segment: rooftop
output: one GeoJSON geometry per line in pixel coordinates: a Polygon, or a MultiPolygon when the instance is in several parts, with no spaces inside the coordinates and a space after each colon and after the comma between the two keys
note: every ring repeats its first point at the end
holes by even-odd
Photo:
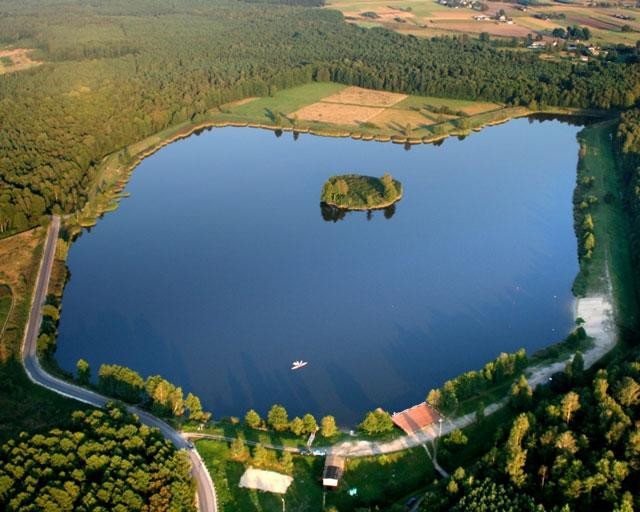
{"type": "Polygon", "coordinates": [[[440,416],[435,409],[425,402],[419,404],[398,413],[394,413],[392,416],[393,423],[408,434],[411,434],[419,431],[438,421],[440,416]]]}

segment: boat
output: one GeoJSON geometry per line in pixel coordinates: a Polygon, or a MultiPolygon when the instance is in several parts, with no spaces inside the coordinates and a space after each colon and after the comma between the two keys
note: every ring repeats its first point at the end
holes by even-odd
{"type": "Polygon", "coordinates": [[[292,363],[291,370],[296,370],[300,369],[304,367],[308,364],[308,362],[300,360],[299,361],[295,361],[292,363]]]}

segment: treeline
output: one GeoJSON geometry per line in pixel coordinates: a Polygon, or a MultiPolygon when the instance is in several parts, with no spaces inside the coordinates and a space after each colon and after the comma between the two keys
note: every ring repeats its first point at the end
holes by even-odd
{"type": "Polygon", "coordinates": [[[67,430],[56,429],[33,435],[22,434],[18,439],[7,441],[0,449],[0,509],[7,511],[34,512],[70,512],[109,511],[122,512],[159,510],[194,511],[194,488],[190,473],[190,463],[186,455],[180,452],[156,430],[142,425],[122,409],[111,406],[107,410],[88,413],[78,411],[73,414],[71,427],[67,430]]]}
{"type": "Polygon", "coordinates": [[[619,156],[619,164],[622,170],[623,179],[625,184],[624,191],[624,201],[631,225],[632,236],[630,236],[631,256],[636,279],[640,279],[640,109],[635,108],[622,113],[616,134],[616,144],[619,156]]]}
{"type": "Polygon", "coordinates": [[[323,437],[328,438],[335,436],[338,432],[337,426],[334,417],[330,415],[323,417],[319,427],[314,416],[308,413],[301,418],[297,416],[290,420],[286,410],[282,405],[276,404],[268,411],[266,420],[262,419],[258,413],[252,409],[247,412],[244,419],[245,425],[251,429],[262,430],[270,428],[277,432],[291,432],[296,436],[307,435],[311,434],[319,430],[323,437]]]}
{"type": "Polygon", "coordinates": [[[451,414],[456,410],[460,402],[476,396],[502,383],[513,380],[527,365],[528,360],[524,348],[513,354],[501,353],[496,359],[487,363],[482,370],[467,372],[451,380],[446,381],[441,388],[430,390],[425,401],[445,414],[451,414]]]}
{"type": "MultiPolygon", "coordinates": [[[[148,377],[146,381],[135,371],[124,366],[103,364],[99,367],[97,388],[106,395],[134,404],[140,403],[148,408],[157,415],[169,417],[175,417],[204,423],[210,419],[211,413],[203,411],[200,399],[189,392],[185,398],[181,387],[177,387],[158,375],[148,377]]],[[[90,369],[85,360],[79,360],[77,366],[77,380],[83,384],[90,380],[90,369]]]]}
{"type": "MultiPolygon", "coordinates": [[[[301,418],[297,416],[290,420],[286,410],[282,405],[276,404],[269,411],[265,420],[254,410],[250,409],[245,415],[244,422],[248,428],[259,430],[271,429],[277,432],[289,432],[297,436],[306,436],[314,432],[319,432],[323,437],[328,439],[337,435],[339,431],[334,416],[328,415],[323,417],[319,426],[313,415],[307,413],[301,418]]],[[[390,414],[380,408],[367,413],[362,421],[358,426],[358,430],[368,435],[384,434],[391,431],[394,427],[390,414]]]]}
{"type": "Polygon", "coordinates": [[[0,41],[39,49],[37,57],[49,62],[27,71],[0,75],[0,236],[25,229],[42,221],[44,215],[73,213],[82,207],[95,189],[100,162],[106,155],[182,121],[201,121],[217,106],[243,97],[271,95],[277,90],[316,80],[328,80],[371,88],[427,95],[495,101],[519,105],[549,105],[604,108],[633,106],[640,94],[640,65],[590,61],[587,65],[543,60],[530,52],[503,51],[465,37],[420,39],[380,29],[364,29],[345,23],[340,12],[272,4],[268,6],[231,1],[114,0],[106,3],[64,0],[55,4],[36,0],[6,0],[0,20],[0,41]]]}
{"type": "Polygon", "coordinates": [[[640,469],[640,355],[636,352],[625,362],[620,362],[598,371],[592,379],[586,377],[580,364],[569,364],[561,379],[554,377],[550,386],[537,388],[531,401],[525,406],[508,427],[499,429],[492,438],[482,440],[489,446],[493,445],[473,468],[455,470],[452,477],[432,487],[421,509],[428,512],[500,510],[509,511],[567,511],[571,510],[632,511],[638,506],[637,498],[640,494],[640,481],[637,476],[640,469]]]}

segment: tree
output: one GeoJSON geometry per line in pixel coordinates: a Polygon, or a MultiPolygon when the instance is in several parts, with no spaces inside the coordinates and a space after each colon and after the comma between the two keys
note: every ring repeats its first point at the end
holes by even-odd
{"type": "Polygon", "coordinates": [[[387,201],[391,201],[397,197],[398,193],[395,186],[394,181],[391,175],[386,173],[380,178],[384,188],[384,194],[383,192],[384,197],[387,201]]]}
{"type": "Polygon", "coordinates": [[[521,374],[517,382],[514,383],[511,388],[510,402],[512,406],[518,410],[522,410],[527,408],[532,403],[533,391],[524,374],[521,374]]]}
{"type": "Polygon", "coordinates": [[[303,420],[296,416],[291,420],[290,425],[290,429],[293,434],[297,436],[300,436],[304,430],[305,426],[304,425],[303,420]]]}
{"type": "Polygon", "coordinates": [[[584,368],[584,359],[582,353],[579,351],[577,351],[574,356],[571,362],[571,374],[573,378],[579,378],[583,374],[584,368]]]}
{"type": "Polygon", "coordinates": [[[321,433],[323,437],[327,438],[331,438],[337,434],[337,428],[334,416],[329,415],[322,418],[321,423],[321,433]]]}
{"type": "Polygon", "coordinates": [[[77,380],[80,384],[85,385],[90,382],[90,367],[88,362],[83,359],[79,359],[76,364],[77,374],[77,380]]]}
{"type": "Polygon", "coordinates": [[[375,434],[378,430],[378,424],[376,416],[374,412],[368,412],[363,421],[359,427],[365,432],[370,435],[375,434]]]}
{"type": "Polygon", "coordinates": [[[269,425],[275,430],[280,432],[286,430],[289,424],[287,410],[282,406],[277,404],[272,407],[268,413],[267,420],[269,425]]]}
{"type": "Polygon", "coordinates": [[[454,381],[448,380],[450,381],[446,381],[442,389],[440,399],[440,408],[443,412],[447,413],[451,413],[457,408],[458,404],[458,400],[456,392],[456,387],[454,381]]]}
{"type": "Polygon", "coordinates": [[[531,427],[526,414],[521,414],[515,419],[511,429],[507,443],[507,457],[505,470],[511,481],[516,487],[520,487],[525,483],[526,477],[524,470],[524,466],[526,461],[527,451],[522,449],[521,443],[524,436],[531,427]]]}
{"type": "Polygon", "coordinates": [[[303,419],[304,429],[304,433],[309,434],[310,434],[318,429],[317,423],[315,419],[311,414],[308,413],[304,415],[303,419]]]}
{"type": "Polygon", "coordinates": [[[436,389],[431,389],[428,394],[426,400],[426,402],[435,408],[438,408],[440,404],[441,393],[440,390],[436,389]]]}
{"type": "Polygon", "coordinates": [[[211,413],[203,411],[200,400],[199,398],[191,393],[188,394],[184,402],[184,406],[188,411],[189,415],[189,419],[196,421],[205,422],[209,420],[211,416],[211,413]]]}
{"type": "Polygon", "coordinates": [[[359,426],[360,429],[370,435],[378,433],[382,433],[390,431],[393,429],[393,422],[389,413],[379,408],[366,414],[364,421],[359,426]]]}
{"type": "Polygon", "coordinates": [[[250,453],[245,441],[241,436],[239,436],[233,440],[230,446],[230,459],[240,462],[246,462],[250,457],[250,453]]]}
{"type": "Polygon", "coordinates": [[[291,453],[287,451],[283,451],[280,460],[280,464],[284,472],[288,474],[293,474],[294,465],[293,458],[291,453]]]}
{"type": "Polygon", "coordinates": [[[580,398],[578,394],[572,391],[571,391],[565,395],[561,401],[561,408],[563,416],[566,423],[570,423],[571,415],[580,408],[580,398]]]}
{"type": "Polygon", "coordinates": [[[262,425],[262,420],[259,415],[255,410],[251,409],[246,413],[245,418],[245,422],[248,427],[253,429],[257,429],[262,425]]]}
{"type": "Polygon", "coordinates": [[[618,387],[616,396],[621,405],[628,407],[637,405],[640,401],[640,385],[632,378],[626,375],[621,381],[618,387]]]}

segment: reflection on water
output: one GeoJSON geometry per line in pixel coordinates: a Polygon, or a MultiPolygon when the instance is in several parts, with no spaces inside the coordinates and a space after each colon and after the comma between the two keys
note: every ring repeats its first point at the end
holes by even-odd
{"type": "MultiPolygon", "coordinates": [[[[324,221],[335,223],[346,218],[347,214],[362,215],[366,215],[367,220],[372,220],[374,215],[374,210],[358,211],[352,211],[336,207],[323,202],[320,203],[321,216],[324,221]]],[[[395,215],[396,209],[396,204],[394,203],[388,207],[381,209],[375,210],[383,215],[385,219],[390,219],[395,215]]]]}
{"type": "Polygon", "coordinates": [[[444,146],[416,145],[406,152],[401,145],[309,136],[275,138],[269,131],[244,128],[212,129],[167,146],[141,163],[126,189],[132,194],[71,247],[68,263],[73,276],[65,291],[57,356],[62,368],[72,371],[81,356],[91,364],[95,375],[103,362],[128,365],[145,376],[158,374],[199,395],[215,416],[244,414],[249,407],[264,413],[275,402],[284,404],[292,416],[310,411],[317,415],[334,414],[342,425],[356,424],[366,410],[381,406],[393,411],[423,400],[429,388],[470,369],[479,368],[502,351],[535,350],[562,337],[572,326],[571,285],[577,271],[571,200],[577,159],[576,128],[559,122],[532,123],[522,119],[474,133],[462,142],[450,137],[444,146]],[[390,169],[404,185],[403,201],[383,211],[346,213],[318,207],[318,195],[329,176],[347,172],[381,175],[390,169]],[[290,371],[292,360],[310,361],[303,370],[290,371]]]}

